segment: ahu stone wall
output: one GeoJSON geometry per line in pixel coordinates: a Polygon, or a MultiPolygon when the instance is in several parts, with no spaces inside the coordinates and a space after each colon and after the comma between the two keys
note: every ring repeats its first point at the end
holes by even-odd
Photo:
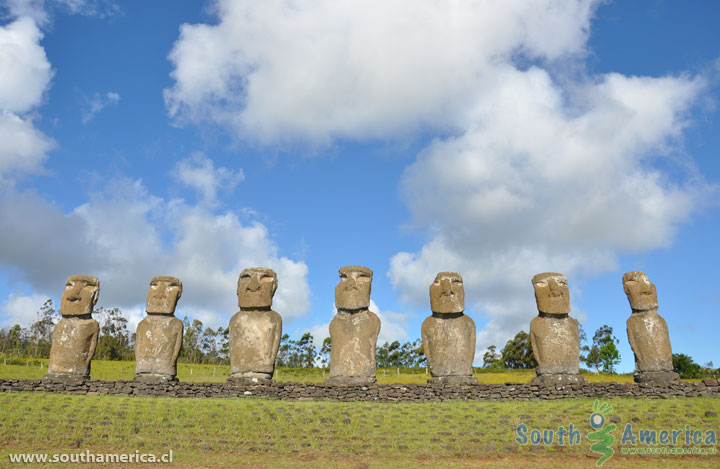
{"type": "Polygon", "coordinates": [[[385,402],[431,402],[457,400],[483,400],[500,401],[523,400],[545,400],[569,398],[602,398],[623,397],[638,398],[707,397],[720,398],[720,386],[717,380],[707,379],[700,383],[691,383],[680,381],[661,383],[598,383],[539,385],[527,383],[485,384],[375,384],[351,386],[337,386],[319,383],[270,382],[262,384],[164,382],[160,383],[146,383],[139,381],[106,381],[90,380],[75,383],[44,380],[12,379],[0,379],[0,392],[37,392],[91,395],[155,396],[208,398],[264,398],[282,400],[370,401],[385,402]]]}

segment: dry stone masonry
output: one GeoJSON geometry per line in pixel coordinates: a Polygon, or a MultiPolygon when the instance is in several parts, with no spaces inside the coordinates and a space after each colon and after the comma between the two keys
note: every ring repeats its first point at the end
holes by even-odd
{"type": "Polygon", "coordinates": [[[673,371],[672,352],[668,328],[664,319],[657,313],[658,305],[656,288],[644,272],[636,271],[624,274],[623,279],[624,290],[628,298],[632,311],[631,315],[627,322],[627,329],[628,339],[635,356],[636,370],[634,377],[636,382],[657,381],[673,381],[679,379],[679,375],[673,371]]]}
{"type": "Polygon", "coordinates": [[[277,289],[277,274],[269,268],[256,267],[243,270],[238,279],[237,293],[240,310],[230,320],[229,342],[231,369],[230,381],[257,382],[270,381],[274,373],[275,361],[278,351],[282,333],[282,320],[281,315],[271,309],[273,297],[277,289]]]}
{"type": "Polygon", "coordinates": [[[183,339],[183,322],[174,316],[175,309],[178,301],[182,294],[182,283],[177,277],[159,276],[151,280],[147,297],[146,308],[148,316],[138,323],[136,334],[135,350],[136,364],[136,380],[155,381],[176,380],[176,365],[183,339]]]}
{"type": "Polygon", "coordinates": [[[44,377],[49,380],[80,381],[89,378],[91,362],[96,348],[99,334],[99,323],[90,316],[99,296],[100,286],[99,280],[95,276],[75,275],[67,278],[65,290],[62,295],[60,313],[62,318],[55,327],[52,338],[49,365],[49,373],[44,377]]]}
{"type": "Polygon", "coordinates": [[[564,275],[557,273],[541,273],[532,278],[539,315],[530,322],[530,337],[533,353],[538,364],[536,370],[537,376],[531,381],[535,384],[556,384],[579,383],[585,382],[585,378],[579,375],[579,333],[578,322],[573,318],[569,317],[570,307],[569,291],[567,281],[564,275]]]}
{"type": "Polygon", "coordinates": [[[464,314],[464,289],[462,276],[454,272],[439,272],[429,288],[432,315],[423,322],[421,330],[423,346],[429,365],[432,377],[427,382],[432,383],[441,383],[456,384],[477,382],[472,373],[472,364],[474,359],[476,338],[475,323],[470,317],[464,314]]]}
{"type": "Polygon", "coordinates": [[[41,392],[88,395],[156,396],[198,398],[265,398],[281,400],[309,401],[314,400],[341,401],[410,402],[469,401],[552,400],[570,398],[607,398],[620,397],[653,399],[679,397],[701,397],[720,398],[720,387],[716,380],[706,379],[699,383],[690,383],[682,381],[643,383],[595,383],[560,385],[542,385],[510,383],[500,384],[380,384],[339,386],[320,384],[269,381],[263,384],[235,382],[217,383],[188,383],[169,381],[155,384],[135,381],[117,381],[111,382],[90,380],[73,383],[42,380],[0,379],[0,392],[41,392]]]}
{"type": "Polygon", "coordinates": [[[361,266],[346,266],[339,269],[340,281],[335,290],[335,302],[337,313],[330,323],[329,330],[331,341],[330,374],[327,384],[342,385],[369,384],[376,382],[376,346],[381,324],[380,320],[373,312],[369,311],[371,287],[373,273],[369,268],[361,266]]]}

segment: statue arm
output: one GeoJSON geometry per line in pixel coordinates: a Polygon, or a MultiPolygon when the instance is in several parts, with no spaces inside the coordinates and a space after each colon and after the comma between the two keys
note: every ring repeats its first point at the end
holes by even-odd
{"type": "Polygon", "coordinates": [[[628,340],[632,349],[635,354],[638,350],[634,334],[631,333],[631,324],[632,316],[628,319],[626,323],[626,328],[628,340]]]}
{"type": "Polygon", "coordinates": [[[99,324],[96,322],[94,325],[93,331],[91,336],[91,340],[87,356],[85,360],[85,367],[89,366],[94,355],[97,345],[99,334],[99,324]]]}
{"type": "Polygon", "coordinates": [[[173,356],[174,360],[178,359],[183,340],[184,332],[184,328],[182,324],[182,322],[179,329],[179,334],[177,334],[174,346],[173,352],[173,356]]]}
{"type": "Polygon", "coordinates": [[[282,335],[282,318],[278,313],[277,315],[278,319],[277,332],[273,337],[272,349],[271,349],[275,355],[277,355],[282,335]]]}
{"type": "Polygon", "coordinates": [[[423,350],[426,358],[429,365],[432,360],[430,354],[430,350],[431,348],[429,343],[429,339],[428,335],[425,330],[425,324],[424,322],[421,328],[421,335],[423,346],[423,350]]]}

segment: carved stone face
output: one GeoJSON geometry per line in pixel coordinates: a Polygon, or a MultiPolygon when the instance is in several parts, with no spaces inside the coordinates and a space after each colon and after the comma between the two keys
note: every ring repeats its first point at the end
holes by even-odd
{"type": "Polygon", "coordinates": [[[439,272],[434,281],[429,287],[431,308],[434,313],[446,314],[453,313],[462,313],[464,310],[464,288],[462,278],[460,274],[453,272],[439,272]]]}
{"type": "Polygon", "coordinates": [[[555,273],[542,273],[534,276],[532,280],[535,292],[536,301],[539,312],[547,314],[558,315],[570,314],[570,304],[569,291],[567,281],[563,274],[555,273]]]}
{"type": "Polygon", "coordinates": [[[336,308],[350,310],[365,309],[369,307],[370,303],[370,298],[372,277],[373,273],[369,268],[361,266],[346,266],[339,269],[340,278],[340,282],[335,289],[335,302],[336,308]]]}
{"type": "Polygon", "coordinates": [[[239,276],[237,292],[238,298],[238,304],[240,308],[269,308],[272,304],[272,299],[277,287],[277,275],[272,269],[257,267],[243,270],[239,276]]]}
{"type": "Polygon", "coordinates": [[[624,290],[630,303],[632,309],[644,311],[658,308],[657,294],[655,285],[650,282],[646,274],[639,271],[629,272],[624,274],[623,279],[624,290]]]}
{"type": "Polygon", "coordinates": [[[178,278],[169,276],[157,276],[152,279],[150,283],[150,288],[147,295],[146,310],[147,314],[162,314],[169,315],[174,313],[177,302],[181,296],[182,292],[182,283],[178,278]]]}
{"type": "Polygon", "coordinates": [[[66,282],[66,286],[61,299],[61,308],[60,312],[62,316],[82,316],[91,314],[98,297],[100,288],[99,280],[95,276],[79,275],[69,276],[66,282]]]}

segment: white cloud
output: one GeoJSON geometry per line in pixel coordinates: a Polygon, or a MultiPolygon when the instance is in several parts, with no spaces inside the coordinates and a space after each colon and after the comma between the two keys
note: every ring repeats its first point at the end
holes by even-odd
{"type": "Polygon", "coordinates": [[[241,269],[252,266],[268,266],[278,273],[279,285],[274,300],[274,308],[288,321],[306,314],[309,307],[309,291],[306,265],[281,256],[266,227],[258,222],[242,223],[234,212],[213,212],[202,206],[190,206],[181,200],[168,200],[150,195],[140,181],[117,180],[106,185],[106,192],[93,195],[89,201],[66,214],[31,193],[10,193],[0,201],[0,223],[5,227],[0,232],[0,263],[19,270],[19,278],[37,291],[62,291],[65,279],[72,274],[93,274],[101,280],[101,291],[98,306],[119,307],[130,310],[143,308],[150,279],[157,275],[172,275],[182,279],[184,290],[176,312],[179,317],[187,315],[202,319],[209,327],[226,326],[230,316],[237,311],[236,282],[241,269]]]}
{"type": "Polygon", "coordinates": [[[435,273],[446,269],[463,273],[468,301],[491,321],[478,335],[478,350],[493,344],[500,346],[516,332],[527,327],[536,312],[530,279],[536,272],[555,271],[566,273],[571,284],[575,275],[598,273],[615,268],[617,253],[666,247],[672,240],[677,224],[687,218],[705,187],[696,180],[671,180],[650,164],[672,148],[673,139],[681,135],[686,111],[702,88],[702,80],[685,77],[641,78],[611,74],[573,88],[571,97],[553,83],[546,71],[534,68],[523,72],[509,67],[499,73],[496,87],[485,90],[473,113],[468,130],[459,137],[433,142],[404,173],[401,188],[417,226],[431,227],[431,240],[417,253],[398,253],[391,261],[390,278],[403,299],[419,305],[426,300],[426,289],[435,273]]]}
{"type": "Polygon", "coordinates": [[[0,311],[2,311],[4,318],[0,324],[0,327],[11,327],[16,324],[18,324],[24,327],[28,327],[37,320],[37,313],[48,298],[49,296],[37,293],[26,295],[11,293],[5,302],[0,307],[0,311]]]}
{"type": "Polygon", "coordinates": [[[33,115],[26,115],[40,104],[52,78],[53,73],[44,51],[39,42],[42,38],[42,34],[31,18],[20,18],[5,26],[0,26],[0,104],[0,183],[11,184],[16,176],[40,171],[48,151],[54,147],[54,141],[35,128],[33,124],[33,115]]]}
{"type": "Polygon", "coordinates": [[[28,18],[21,18],[5,26],[0,26],[0,68],[3,72],[0,76],[0,108],[6,112],[19,113],[25,112],[40,104],[44,93],[53,75],[52,71],[44,50],[39,43],[43,35],[32,20],[28,18]]]}
{"type": "Polygon", "coordinates": [[[242,169],[234,170],[223,167],[215,168],[213,161],[201,153],[197,153],[189,157],[184,159],[177,163],[173,171],[177,180],[200,193],[204,203],[213,206],[217,204],[217,192],[219,188],[227,192],[231,192],[237,185],[244,180],[244,174],[242,169]]]}
{"type": "Polygon", "coordinates": [[[39,25],[44,26],[50,22],[52,14],[56,9],[70,14],[78,14],[86,16],[94,16],[102,18],[123,12],[118,4],[111,0],[1,0],[0,7],[6,9],[10,17],[16,18],[25,17],[30,18],[39,25]]]}
{"type": "Polygon", "coordinates": [[[479,350],[492,343],[500,347],[536,314],[530,279],[536,273],[549,270],[567,273],[572,286],[574,276],[595,274],[615,268],[618,254],[668,247],[678,226],[711,191],[678,151],[689,111],[705,85],[701,76],[629,77],[614,73],[592,76],[583,74],[590,21],[597,1],[436,2],[432,1],[241,1],[217,0],[217,24],[183,25],[171,54],[173,86],[165,90],[166,109],[178,124],[207,122],[223,125],[234,135],[263,144],[298,142],[323,145],[338,139],[399,139],[415,132],[430,132],[437,137],[402,174],[401,193],[411,212],[414,227],[428,232],[428,241],[418,252],[400,252],[391,259],[390,279],[402,300],[426,306],[427,288],[437,271],[460,271],[465,278],[468,305],[490,321],[478,337],[479,350]]]}
{"type": "Polygon", "coordinates": [[[218,24],[182,25],[180,36],[169,56],[174,66],[172,77],[176,82],[164,92],[168,111],[179,123],[208,121],[223,124],[244,138],[269,143],[286,140],[300,140],[323,144],[334,138],[390,138],[428,126],[438,129],[456,129],[477,89],[483,87],[493,63],[520,56],[546,60],[583,53],[593,1],[455,2],[450,5],[432,0],[355,2],[331,0],[269,1],[260,2],[220,0],[215,3],[218,24]]]}
{"type": "Polygon", "coordinates": [[[94,119],[97,114],[105,108],[109,106],[116,105],[120,100],[120,95],[115,92],[108,92],[103,95],[96,92],[90,99],[86,98],[85,108],[83,112],[82,121],[85,124],[94,119]]]}

